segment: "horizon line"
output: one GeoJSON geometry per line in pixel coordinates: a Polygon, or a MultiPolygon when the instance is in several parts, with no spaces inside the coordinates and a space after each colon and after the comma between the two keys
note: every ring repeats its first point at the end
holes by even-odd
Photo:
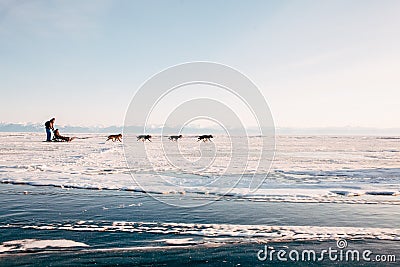
{"type": "MultiPolygon", "coordinates": [[[[273,127],[277,130],[279,129],[282,130],[340,130],[349,129],[372,130],[400,130],[400,127],[386,127],[366,126],[362,126],[344,125],[342,126],[308,126],[304,127],[294,126],[277,126],[273,127]]],[[[65,124],[56,124],[61,128],[65,128],[69,127],[74,128],[94,128],[98,129],[111,128],[138,127],[143,127],[143,125],[127,125],[129,126],[121,125],[97,125],[65,124]]],[[[40,127],[44,127],[44,123],[38,122],[8,122],[0,121],[0,128],[9,125],[13,125],[25,127],[31,126],[40,127]]],[[[194,126],[188,127],[186,128],[193,129],[216,129],[208,126],[199,126],[194,126]]],[[[151,124],[146,127],[154,129],[165,127],[162,125],[151,124]]],[[[244,128],[248,130],[258,129],[258,126],[252,126],[244,128]]],[[[232,129],[241,129],[238,127],[226,127],[232,129]]],[[[170,128],[174,128],[172,127],[168,126],[170,128]]]]}

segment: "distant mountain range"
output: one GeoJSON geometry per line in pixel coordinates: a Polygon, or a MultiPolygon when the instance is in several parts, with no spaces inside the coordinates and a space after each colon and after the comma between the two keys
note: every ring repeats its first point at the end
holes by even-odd
{"type": "MultiPolygon", "coordinates": [[[[400,128],[391,128],[381,129],[377,128],[355,127],[347,126],[349,127],[338,127],[316,128],[276,128],[276,134],[301,135],[375,135],[396,136],[400,136],[400,128]]],[[[55,126],[63,133],[119,133],[123,131],[124,126],[113,126],[103,127],[95,126],[91,127],[73,126],[65,125],[67,126],[55,126]]],[[[39,123],[0,123],[0,132],[44,132],[44,125],[39,123]]],[[[185,128],[183,132],[185,134],[225,134],[225,132],[219,129],[207,128],[185,128]]],[[[143,133],[143,128],[138,126],[131,126],[127,128],[129,132],[138,133],[138,134],[143,133]]],[[[160,127],[155,127],[147,130],[146,133],[160,133],[160,127]]],[[[176,133],[175,129],[169,128],[164,128],[163,131],[167,134],[171,134],[176,133]]],[[[249,134],[254,134],[259,132],[255,128],[247,130],[249,134]]],[[[231,133],[237,133],[238,131],[234,129],[231,129],[231,133]]]]}
{"type": "MultiPolygon", "coordinates": [[[[108,133],[121,132],[123,127],[112,126],[108,127],[92,127],[70,126],[60,126],[56,126],[61,132],[80,133],[108,133]]],[[[21,124],[15,123],[0,123],[0,132],[44,132],[44,124],[34,123],[21,124]]]]}
{"type": "MultiPolygon", "coordinates": [[[[65,126],[55,125],[59,129],[61,133],[121,133],[125,127],[121,126],[114,126],[102,127],[96,126],[92,127],[72,126],[67,125],[65,126]]],[[[36,123],[0,123],[0,132],[44,132],[44,124],[36,123]]],[[[185,128],[183,133],[188,134],[224,134],[224,131],[219,129],[201,128],[185,128]]],[[[137,126],[130,126],[124,129],[130,132],[139,134],[143,133],[143,127],[137,126]]],[[[177,134],[176,129],[165,127],[163,130],[164,133],[169,134],[177,134]]],[[[156,127],[147,129],[146,133],[160,133],[160,127],[156,127]]]]}

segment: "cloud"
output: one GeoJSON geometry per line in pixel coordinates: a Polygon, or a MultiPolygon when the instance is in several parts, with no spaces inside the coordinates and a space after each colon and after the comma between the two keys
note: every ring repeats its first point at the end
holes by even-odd
{"type": "Polygon", "coordinates": [[[0,35],[12,35],[17,34],[39,36],[53,36],[59,34],[79,35],[83,33],[90,32],[96,28],[101,17],[107,10],[110,4],[109,0],[95,1],[15,1],[8,0],[4,1],[0,1],[0,35]]]}

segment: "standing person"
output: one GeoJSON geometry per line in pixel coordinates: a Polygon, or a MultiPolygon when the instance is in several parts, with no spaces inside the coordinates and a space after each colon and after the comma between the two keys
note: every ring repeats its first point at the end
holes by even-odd
{"type": "Polygon", "coordinates": [[[51,130],[54,130],[54,126],[55,118],[50,119],[52,120],[46,121],[45,126],[47,137],[46,141],[50,142],[51,140],[51,130]]]}

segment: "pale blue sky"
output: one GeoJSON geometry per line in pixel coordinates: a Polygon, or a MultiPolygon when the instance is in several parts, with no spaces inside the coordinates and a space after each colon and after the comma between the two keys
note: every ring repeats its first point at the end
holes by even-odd
{"type": "Polygon", "coordinates": [[[190,61],[213,61],[229,65],[243,72],[258,85],[268,102],[278,127],[316,127],[353,126],[387,128],[400,127],[400,1],[193,1],[25,1],[0,0],[0,122],[42,122],[55,115],[59,124],[86,125],[122,125],[127,107],[136,89],[149,77],[169,66],[190,61]]]}

